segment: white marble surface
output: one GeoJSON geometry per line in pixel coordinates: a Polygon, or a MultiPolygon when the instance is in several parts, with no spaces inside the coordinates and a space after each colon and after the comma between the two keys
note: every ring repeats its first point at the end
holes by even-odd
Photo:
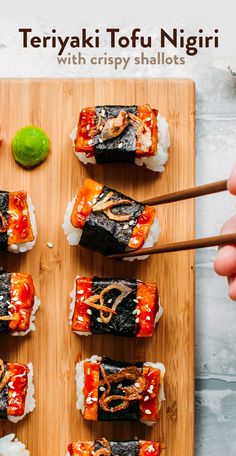
{"type": "MultiPolygon", "coordinates": [[[[153,0],[146,1],[147,9],[140,0],[129,2],[122,0],[118,3],[90,1],[92,18],[87,8],[81,8],[75,0],[49,2],[44,0],[37,4],[27,0],[1,4],[0,25],[0,77],[172,77],[189,77],[195,80],[197,97],[197,156],[197,183],[201,184],[227,177],[233,164],[236,160],[236,83],[229,73],[214,66],[216,61],[225,58],[227,66],[235,55],[233,39],[235,16],[233,12],[234,4],[232,0],[221,3],[201,0],[191,5],[185,0],[180,0],[177,4],[172,0],[161,4],[153,0]],[[115,26],[119,25],[126,31],[138,25],[148,32],[155,33],[160,26],[182,26],[191,31],[202,26],[211,29],[217,26],[221,32],[221,45],[219,50],[214,52],[206,51],[194,58],[187,59],[186,65],[179,67],[156,67],[138,68],[131,65],[126,71],[111,68],[61,67],[57,64],[54,50],[21,50],[17,28],[31,26],[39,33],[46,33],[55,27],[63,33],[75,34],[82,26],[97,27],[115,26]]],[[[227,296],[227,285],[224,279],[216,276],[213,270],[213,265],[216,249],[198,251],[196,258],[196,435],[195,443],[196,456],[212,456],[217,454],[235,456],[236,452],[236,338],[235,332],[236,316],[236,305],[227,296]]],[[[217,233],[225,219],[235,213],[235,198],[225,193],[198,199],[196,211],[197,236],[213,235],[217,233]]],[[[115,51],[117,55],[128,55],[127,51],[115,51]]],[[[137,53],[134,49],[131,54],[137,53]]]]}

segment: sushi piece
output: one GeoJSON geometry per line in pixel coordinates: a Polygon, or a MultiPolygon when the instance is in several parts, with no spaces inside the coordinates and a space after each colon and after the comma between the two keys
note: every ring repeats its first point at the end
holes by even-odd
{"type": "MultiPolygon", "coordinates": [[[[160,230],[155,208],[150,206],[144,205],[122,194],[115,190],[98,183],[90,179],[87,179],[78,194],[72,201],[68,203],[64,219],[63,228],[69,244],[75,245],[79,244],[89,249],[97,251],[105,255],[133,250],[143,247],[152,247],[158,238],[160,230]]],[[[147,257],[144,256],[136,258],[144,259],[147,257]]]]}
{"type": "Polygon", "coordinates": [[[7,419],[12,422],[16,423],[21,420],[30,412],[32,412],[35,407],[33,377],[33,367],[31,363],[27,365],[16,363],[10,363],[0,360],[0,418],[7,419]]]}
{"type": "Polygon", "coordinates": [[[12,273],[0,271],[0,332],[7,332],[14,336],[23,336],[36,329],[34,324],[35,314],[40,304],[40,300],[35,295],[35,289],[32,277],[29,273],[12,273]]]}
{"type": "Polygon", "coordinates": [[[100,357],[95,355],[90,358],[76,364],[77,409],[81,410],[83,416],[86,420],[101,421],[139,421],[150,426],[154,424],[159,418],[159,412],[164,395],[163,381],[165,372],[164,366],[160,363],[149,363],[151,362],[130,364],[125,362],[115,361],[105,357],[100,357]]]}
{"type": "Polygon", "coordinates": [[[125,162],[134,163],[139,166],[146,165],[147,168],[153,171],[163,172],[166,163],[168,159],[168,154],[167,150],[170,145],[168,126],[166,121],[157,111],[147,104],[136,106],[104,106],[88,107],[83,109],[80,114],[78,124],[73,131],[71,135],[76,155],[83,164],[91,163],[93,164],[100,163],[125,162]]]}
{"type": "Polygon", "coordinates": [[[30,452],[26,449],[24,444],[22,444],[19,440],[15,438],[15,434],[10,434],[0,438],[0,455],[3,456],[30,456],[30,452]]]}
{"type": "Polygon", "coordinates": [[[67,456],[98,456],[102,455],[111,456],[127,456],[125,455],[134,456],[160,456],[162,451],[162,445],[160,442],[152,441],[135,440],[131,441],[109,441],[105,438],[101,438],[103,439],[93,441],[89,441],[72,443],[68,445],[68,451],[67,456]]]}
{"type": "Polygon", "coordinates": [[[152,336],[156,324],[163,312],[161,305],[160,307],[158,292],[156,285],[152,283],[146,283],[139,280],[123,279],[91,277],[77,277],[74,289],[71,294],[72,299],[71,306],[71,311],[69,320],[73,331],[80,335],[99,334],[110,334],[124,336],[130,336],[145,337],[152,336]]]}
{"type": "Polygon", "coordinates": [[[37,232],[34,208],[30,197],[27,192],[21,191],[12,192],[0,191],[0,251],[6,251],[14,253],[22,253],[32,249],[35,244],[37,232]]]}

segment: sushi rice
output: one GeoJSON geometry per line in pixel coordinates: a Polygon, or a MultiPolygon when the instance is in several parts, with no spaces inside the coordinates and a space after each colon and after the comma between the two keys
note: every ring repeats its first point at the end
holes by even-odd
{"type": "MultiPolygon", "coordinates": [[[[101,356],[94,355],[90,358],[82,361],[76,364],[76,387],[77,395],[76,408],[84,414],[84,409],[85,411],[84,404],[84,363],[88,361],[94,363],[103,361],[101,356]]],[[[164,382],[165,368],[163,364],[159,363],[145,362],[143,366],[149,366],[160,370],[162,375],[162,381],[160,387],[158,399],[159,403],[159,411],[161,407],[161,402],[165,400],[164,386],[164,382]]],[[[151,426],[155,424],[155,422],[147,421],[142,422],[148,426],[151,426]]]]}
{"type": "Polygon", "coordinates": [[[34,240],[30,242],[20,243],[9,244],[8,247],[8,251],[11,253],[15,253],[15,254],[19,253],[23,253],[33,248],[35,244],[37,235],[37,229],[35,213],[35,208],[32,202],[32,200],[29,194],[27,192],[27,202],[29,213],[30,220],[34,237],[34,240]]]}
{"type": "Polygon", "coordinates": [[[37,330],[34,322],[35,320],[35,315],[39,307],[41,302],[39,298],[36,296],[35,295],[34,302],[34,303],[30,318],[30,324],[29,329],[23,332],[14,332],[10,334],[13,336],[24,336],[28,334],[29,332],[37,330]]]}
{"type": "Polygon", "coordinates": [[[33,378],[33,367],[32,363],[30,363],[26,366],[29,368],[28,379],[28,384],[26,397],[24,414],[20,416],[7,416],[7,419],[12,422],[15,423],[22,420],[26,415],[34,410],[36,406],[36,402],[34,398],[35,388],[34,389],[33,378]]]}
{"type": "MultiPolygon", "coordinates": [[[[170,140],[169,133],[168,124],[164,117],[163,118],[159,113],[157,117],[158,131],[158,139],[157,152],[155,156],[139,158],[135,158],[135,164],[139,166],[145,165],[149,169],[156,172],[164,172],[164,166],[168,159],[169,154],[168,154],[167,150],[170,146],[170,140]]],[[[80,152],[75,152],[79,160],[85,165],[90,164],[96,164],[95,157],[87,157],[86,153],[80,152]]],[[[77,130],[77,125],[71,133],[70,137],[74,146],[74,142],[76,138],[77,130]]]]}
{"type": "Polygon", "coordinates": [[[30,456],[30,452],[26,449],[24,444],[22,444],[19,440],[15,438],[15,434],[8,434],[0,439],[0,456],[30,456]]]}
{"type": "MultiPolygon", "coordinates": [[[[70,305],[69,324],[72,325],[72,320],[75,308],[76,292],[76,281],[73,289],[70,294],[70,296],[72,299],[70,305]]],[[[154,323],[154,327],[155,327],[163,314],[163,308],[160,303],[160,299],[159,298],[158,305],[159,303],[159,308],[157,313],[156,314],[154,323]]],[[[90,332],[72,331],[76,334],[83,336],[88,336],[93,334],[90,332]]],[[[77,275],[76,280],[80,278],[77,275]]]]}
{"type": "MultiPolygon", "coordinates": [[[[66,236],[68,243],[73,246],[77,246],[79,244],[82,234],[82,229],[73,227],[70,220],[74,205],[76,198],[75,196],[67,205],[67,206],[62,227],[66,236]]],[[[161,231],[160,225],[157,217],[156,216],[151,226],[147,237],[144,244],[143,243],[143,248],[153,247],[156,242],[157,242],[159,235],[161,231]]],[[[144,255],[142,256],[132,257],[128,258],[124,258],[125,261],[134,261],[135,259],[139,260],[143,260],[147,259],[149,255],[144,255]]]]}

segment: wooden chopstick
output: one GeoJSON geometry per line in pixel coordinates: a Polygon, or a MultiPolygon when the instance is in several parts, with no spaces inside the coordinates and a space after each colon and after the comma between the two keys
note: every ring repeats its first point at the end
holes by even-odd
{"type": "Polygon", "coordinates": [[[227,190],[227,180],[219,181],[199,186],[179,191],[159,196],[149,199],[142,201],[143,204],[153,205],[157,205],[174,202],[188,199],[192,198],[211,194],[221,192],[227,190]]]}
{"type": "Polygon", "coordinates": [[[140,256],[163,253],[180,251],[204,248],[229,244],[236,244],[236,233],[231,233],[229,234],[221,235],[196,239],[174,243],[166,244],[161,245],[157,247],[146,248],[134,250],[135,251],[121,253],[107,256],[111,259],[119,259],[140,256]]]}

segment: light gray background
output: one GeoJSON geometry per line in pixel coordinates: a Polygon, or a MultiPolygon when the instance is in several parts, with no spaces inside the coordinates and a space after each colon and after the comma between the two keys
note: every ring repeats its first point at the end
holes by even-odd
{"type": "MultiPolygon", "coordinates": [[[[236,158],[236,83],[233,76],[226,70],[227,66],[235,67],[236,54],[233,46],[235,26],[235,6],[233,0],[224,1],[219,5],[214,1],[199,0],[193,5],[186,0],[157,2],[156,0],[111,2],[107,0],[99,1],[81,2],[73,0],[61,1],[51,1],[41,0],[40,4],[27,0],[9,1],[0,7],[0,77],[191,77],[196,81],[197,101],[197,128],[196,132],[197,150],[197,183],[201,184],[227,177],[236,158]],[[120,26],[126,34],[133,28],[138,26],[146,32],[155,36],[161,26],[168,30],[175,26],[182,27],[192,35],[200,27],[210,34],[216,26],[220,31],[220,50],[201,51],[198,56],[186,59],[186,64],[180,67],[139,67],[129,66],[126,71],[115,70],[111,67],[84,68],[76,66],[62,67],[57,64],[55,50],[22,50],[17,29],[21,27],[32,27],[36,34],[47,34],[54,27],[62,34],[76,35],[82,27],[88,27],[92,32],[95,26],[102,29],[111,26],[120,26]]],[[[195,343],[196,359],[196,436],[195,440],[196,456],[213,456],[217,454],[235,456],[236,452],[236,304],[228,299],[226,281],[213,273],[213,265],[216,249],[198,251],[196,259],[196,339],[195,343]]],[[[225,219],[235,213],[235,198],[225,193],[198,199],[197,204],[197,236],[213,235],[217,233],[225,219]]],[[[100,51],[101,56],[105,50],[111,55],[137,55],[140,50],[108,51],[106,41],[100,51]]],[[[170,48],[169,54],[185,55],[170,48]]],[[[154,55],[159,50],[157,45],[149,54],[154,55]]]]}

